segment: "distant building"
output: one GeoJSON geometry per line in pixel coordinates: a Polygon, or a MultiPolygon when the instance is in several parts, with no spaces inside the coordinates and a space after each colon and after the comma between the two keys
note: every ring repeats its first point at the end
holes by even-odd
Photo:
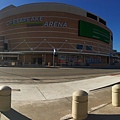
{"type": "Polygon", "coordinates": [[[17,6],[11,5],[1,10],[0,11],[0,63],[6,65],[32,65],[30,64],[37,65],[47,65],[49,62],[49,65],[65,65],[69,66],[94,65],[99,66],[103,65],[107,65],[111,64],[112,60],[113,46],[113,35],[111,30],[106,26],[106,21],[96,15],[81,9],[77,7],[66,4],[56,3],[34,3],[32,4],[28,4],[16,7],[17,6]]]}
{"type": "Polygon", "coordinates": [[[117,52],[117,50],[113,50],[113,64],[117,66],[120,66],[120,52],[117,52]]]}

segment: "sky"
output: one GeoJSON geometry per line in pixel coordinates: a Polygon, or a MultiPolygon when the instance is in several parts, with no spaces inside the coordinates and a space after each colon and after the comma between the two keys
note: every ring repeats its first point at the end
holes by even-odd
{"type": "Polygon", "coordinates": [[[83,9],[96,15],[103,19],[107,22],[107,26],[113,33],[113,49],[118,51],[119,53],[120,51],[120,0],[0,0],[0,9],[1,9],[7,6],[12,4],[16,6],[18,6],[31,3],[42,2],[53,2],[69,4],[83,9]]]}

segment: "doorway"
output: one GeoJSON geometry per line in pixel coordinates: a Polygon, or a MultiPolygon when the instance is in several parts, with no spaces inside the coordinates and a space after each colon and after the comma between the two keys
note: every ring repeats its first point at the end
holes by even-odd
{"type": "Polygon", "coordinates": [[[42,64],[42,58],[33,58],[33,64],[39,63],[37,64],[42,64]]]}

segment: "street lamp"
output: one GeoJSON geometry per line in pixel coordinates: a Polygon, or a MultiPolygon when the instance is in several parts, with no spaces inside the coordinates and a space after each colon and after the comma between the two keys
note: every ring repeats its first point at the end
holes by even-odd
{"type": "Polygon", "coordinates": [[[54,57],[58,56],[57,55],[57,51],[54,47],[53,52],[53,67],[54,65],[54,57]]]}

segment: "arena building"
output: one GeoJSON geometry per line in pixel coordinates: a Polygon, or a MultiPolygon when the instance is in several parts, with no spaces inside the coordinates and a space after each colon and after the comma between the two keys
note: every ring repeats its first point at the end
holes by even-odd
{"type": "Polygon", "coordinates": [[[93,14],[77,7],[66,4],[56,3],[31,3],[33,4],[28,4],[20,6],[11,5],[0,10],[0,63],[3,65],[49,65],[53,65],[70,66],[93,65],[108,65],[111,63],[113,47],[113,36],[112,32],[106,25],[106,21],[96,15],[93,14]]]}

